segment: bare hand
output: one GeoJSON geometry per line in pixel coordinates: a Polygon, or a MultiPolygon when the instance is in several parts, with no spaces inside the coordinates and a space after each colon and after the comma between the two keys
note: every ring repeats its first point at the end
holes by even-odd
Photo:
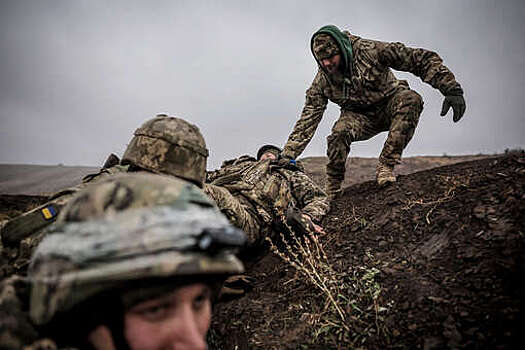
{"type": "Polygon", "coordinates": [[[304,219],[311,223],[314,228],[316,233],[322,235],[326,234],[326,233],[323,228],[319,225],[318,225],[312,221],[311,217],[306,214],[303,213],[302,215],[304,219]]]}

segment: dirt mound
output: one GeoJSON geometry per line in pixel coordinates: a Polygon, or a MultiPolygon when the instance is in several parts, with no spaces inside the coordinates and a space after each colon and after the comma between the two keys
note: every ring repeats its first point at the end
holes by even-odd
{"type": "MultiPolygon", "coordinates": [[[[405,175],[420,171],[467,161],[484,159],[491,156],[487,155],[468,155],[464,156],[425,156],[407,157],[402,159],[402,163],[395,167],[395,173],[399,175],[405,175]]],[[[377,162],[377,158],[350,157],[346,164],[345,180],[342,186],[348,186],[372,180],[375,178],[375,173],[377,162]]],[[[307,174],[317,183],[324,188],[326,181],[326,169],[327,157],[307,157],[301,159],[305,167],[307,174]]]]}
{"type": "Polygon", "coordinates": [[[282,258],[272,252],[247,270],[257,280],[255,287],[247,296],[229,303],[219,304],[215,310],[210,338],[211,348],[222,349],[298,349],[302,348],[431,349],[453,348],[484,349],[523,349],[525,278],[525,201],[525,153],[513,152],[501,156],[446,166],[398,177],[398,182],[386,188],[379,188],[371,181],[348,187],[336,201],[324,222],[327,234],[318,239],[290,241],[288,247],[280,245],[282,258]]]}

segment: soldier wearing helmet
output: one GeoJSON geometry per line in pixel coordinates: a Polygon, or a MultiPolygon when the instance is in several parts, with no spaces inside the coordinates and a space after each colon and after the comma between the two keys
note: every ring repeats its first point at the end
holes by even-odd
{"type": "Polygon", "coordinates": [[[120,163],[116,157],[98,173],[86,176],[78,186],[66,189],[50,197],[48,202],[7,222],[1,229],[1,238],[4,246],[18,248],[18,256],[9,264],[18,272],[24,272],[30,253],[42,237],[43,229],[56,220],[58,215],[64,206],[75,193],[84,188],[89,184],[119,173],[143,171],[172,176],[184,179],[201,188],[205,178],[208,152],[204,138],[197,127],[182,119],[161,114],[147,121],[135,131],[134,136],[128,146],[120,163]]]}
{"type": "Polygon", "coordinates": [[[211,318],[211,304],[224,277],[244,271],[242,264],[233,253],[244,244],[244,234],[229,223],[202,191],[182,180],[151,174],[122,174],[98,183],[79,193],[67,204],[55,224],[37,248],[31,260],[28,274],[31,285],[29,314],[41,334],[54,340],[59,347],[68,347],[101,349],[206,349],[205,339],[211,318]]]}
{"type": "Polygon", "coordinates": [[[272,145],[264,145],[258,150],[256,159],[247,155],[224,162],[220,169],[207,173],[207,181],[204,190],[217,204],[226,216],[238,227],[243,229],[247,235],[248,246],[256,248],[266,237],[271,236],[276,229],[281,229],[285,222],[302,232],[309,231],[324,232],[320,224],[321,219],[327,212],[329,208],[326,194],[303,172],[301,166],[295,163],[283,162],[278,158],[281,151],[279,147],[272,145]]]}
{"type": "Polygon", "coordinates": [[[130,166],[134,169],[140,169],[156,173],[171,175],[187,180],[201,187],[205,179],[206,167],[206,162],[208,155],[204,138],[197,127],[181,119],[164,115],[160,115],[148,121],[135,131],[134,136],[127,148],[122,158],[121,164],[130,166]]]}
{"type": "Polygon", "coordinates": [[[341,114],[327,139],[327,150],[328,162],[326,166],[327,180],[326,192],[333,198],[340,192],[345,173],[345,166],[352,142],[367,140],[383,131],[389,133],[380,156],[376,171],[376,181],[381,186],[395,182],[396,178],[393,173],[394,166],[400,163],[402,152],[412,138],[423,108],[423,102],[421,96],[410,88],[407,81],[397,79],[391,69],[413,73],[424,81],[440,91],[445,97],[441,113],[443,117],[452,106],[453,112],[453,121],[458,122],[462,117],[466,109],[462,88],[451,71],[443,63],[442,59],[434,52],[419,48],[410,48],[398,42],[392,43],[366,39],[351,34],[332,25],[327,25],[319,29],[311,38],[311,51],[318,65],[318,71],[307,93],[301,116],[297,121],[283,149],[283,157],[294,159],[302,153],[312,138],[327,106],[329,100],[341,106],[341,114]]]}

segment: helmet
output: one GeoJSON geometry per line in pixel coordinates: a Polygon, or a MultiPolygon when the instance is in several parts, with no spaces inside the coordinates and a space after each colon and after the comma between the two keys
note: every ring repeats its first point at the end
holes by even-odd
{"type": "Polygon", "coordinates": [[[46,324],[58,315],[63,314],[92,297],[150,278],[174,279],[202,275],[226,276],[243,272],[243,265],[234,255],[235,250],[244,245],[245,237],[241,230],[235,229],[202,192],[193,185],[179,179],[156,175],[140,173],[119,175],[89,187],[71,200],[36,250],[31,260],[28,273],[32,286],[30,301],[30,315],[35,324],[46,324]]]}
{"type": "Polygon", "coordinates": [[[274,151],[276,154],[277,157],[282,151],[282,149],[274,145],[272,145],[268,144],[261,147],[259,149],[257,153],[257,161],[258,159],[259,161],[263,154],[269,151],[274,151]]]}
{"type": "Polygon", "coordinates": [[[182,119],[161,114],[143,123],[141,127],[137,129],[122,158],[122,165],[131,164],[152,172],[172,175],[183,178],[196,184],[201,187],[205,179],[208,151],[203,137],[198,127],[182,119]]]}

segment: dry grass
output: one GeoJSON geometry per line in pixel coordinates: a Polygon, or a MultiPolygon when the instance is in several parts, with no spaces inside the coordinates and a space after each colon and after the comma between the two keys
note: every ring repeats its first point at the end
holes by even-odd
{"type": "Polygon", "coordinates": [[[438,182],[444,187],[444,191],[442,193],[438,198],[434,200],[430,200],[426,201],[421,198],[417,199],[410,199],[405,202],[405,206],[401,208],[404,210],[410,210],[415,206],[430,207],[425,216],[426,223],[430,226],[431,222],[430,218],[433,211],[441,204],[453,200],[456,195],[457,190],[461,188],[467,188],[470,184],[470,178],[468,175],[462,176],[445,176],[441,175],[438,182]]]}
{"type": "MultiPolygon", "coordinates": [[[[299,236],[288,226],[289,234],[280,233],[280,242],[274,242],[268,238],[273,253],[280,257],[284,263],[296,269],[296,276],[291,280],[284,283],[292,288],[293,282],[303,281],[315,287],[326,301],[319,309],[308,312],[303,312],[300,318],[311,326],[312,332],[312,343],[335,343],[339,342],[350,343],[358,347],[370,336],[383,334],[387,332],[384,323],[384,317],[392,305],[383,305],[381,296],[382,290],[377,278],[380,272],[376,267],[382,263],[378,261],[368,252],[369,260],[373,266],[358,266],[346,271],[337,271],[330,262],[318,237],[312,233],[299,236]]],[[[299,310],[304,310],[303,305],[293,305],[299,310]]]]}

